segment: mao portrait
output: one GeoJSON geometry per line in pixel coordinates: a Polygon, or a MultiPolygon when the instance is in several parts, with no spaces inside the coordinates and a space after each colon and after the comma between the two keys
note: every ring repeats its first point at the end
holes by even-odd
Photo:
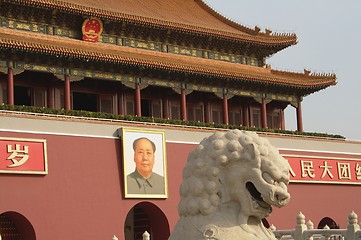
{"type": "Polygon", "coordinates": [[[165,145],[164,132],[158,131],[151,131],[123,128],[122,131],[124,178],[124,187],[125,197],[134,198],[167,198],[167,181],[166,168],[165,145]]]}

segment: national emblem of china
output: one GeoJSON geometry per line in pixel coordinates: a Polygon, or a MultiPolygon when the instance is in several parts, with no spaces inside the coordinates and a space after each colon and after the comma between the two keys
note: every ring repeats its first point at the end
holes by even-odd
{"type": "Polygon", "coordinates": [[[83,35],[82,39],[85,41],[93,42],[97,42],[103,30],[103,25],[100,19],[96,18],[89,18],[84,21],[82,27],[82,31],[83,35]]]}

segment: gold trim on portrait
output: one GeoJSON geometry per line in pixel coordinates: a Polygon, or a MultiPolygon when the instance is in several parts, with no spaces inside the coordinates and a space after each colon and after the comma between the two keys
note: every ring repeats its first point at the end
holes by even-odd
{"type": "Polygon", "coordinates": [[[118,133],[122,141],[122,151],[123,173],[123,177],[124,185],[123,183],[124,197],[127,198],[157,198],[164,199],[168,198],[168,186],[167,169],[166,152],[166,148],[165,131],[157,130],[148,130],[133,128],[120,128],[118,133]],[[133,156],[133,146],[132,145],[134,140],[143,136],[149,138],[153,141],[155,137],[158,141],[154,142],[157,146],[157,150],[159,153],[158,147],[160,143],[162,148],[161,150],[162,164],[161,168],[164,181],[164,193],[156,194],[139,194],[129,193],[128,188],[127,176],[133,171],[130,170],[133,165],[133,157],[131,162],[128,156],[133,156]]]}

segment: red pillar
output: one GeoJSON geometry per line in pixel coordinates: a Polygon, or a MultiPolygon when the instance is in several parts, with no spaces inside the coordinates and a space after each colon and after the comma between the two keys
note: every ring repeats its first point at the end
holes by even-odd
{"type": "Polygon", "coordinates": [[[204,117],[204,122],[208,123],[210,118],[209,117],[210,115],[209,111],[209,107],[210,103],[209,103],[208,99],[204,101],[204,112],[203,110],[204,117]]]}
{"type": "Polygon", "coordinates": [[[250,125],[249,110],[248,105],[243,105],[242,108],[242,116],[243,126],[249,127],[250,125]]]}
{"type": "Polygon", "coordinates": [[[55,96],[53,84],[51,83],[48,88],[47,91],[47,107],[49,108],[53,108],[55,107],[54,100],[55,99],[54,94],[55,96]]]}
{"type": "Polygon", "coordinates": [[[224,93],[223,96],[223,123],[227,125],[229,124],[228,108],[228,97],[226,93],[224,93]]]}
{"type": "Polygon", "coordinates": [[[303,132],[303,126],[302,117],[302,113],[301,98],[299,98],[297,104],[297,109],[296,107],[297,113],[297,129],[299,132],[303,132]]]}
{"type": "Polygon", "coordinates": [[[70,110],[71,108],[71,102],[70,85],[70,78],[69,74],[65,74],[64,77],[64,109],[66,110],[70,110]]]}
{"type": "Polygon", "coordinates": [[[162,108],[163,118],[167,119],[168,117],[169,119],[169,113],[168,108],[169,108],[168,104],[169,106],[169,101],[167,96],[163,96],[162,101],[162,108]]]}
{"type": "Polygon", "coordinates": [[[118,97],[118,115],[123,115],[125,114],[124,107],[124,98],[123,93],[121,90],[120,93],[119,91],[117,95],[118,97]]]}
{"type": "Polygon", "coordinates": [[[187,114],[186,99],[186,92],[184,88],[181,88],[181,120],[187,120],[187,114]]]}
{"type": "Polygon", "coordinates": [[[140,117],[141,115],[141,101],[140,86],[139,82],[136,82],[135,85],[135,115],[140,117]]]}
{"type": "Polygon", "coordinates": [[[267,128],[267,117],[266,102],[265,98],[263,96],[262,100],[261,111],[261,122],[262,126],[261,127],[263,128],[267,128]]]}
{"type": "Polygon", "coordinates": [[[281,130],[285,130],[285,122],[284,113],[284,109],[281,109],[280,112],[280,118],[281,124],[280,122],[281,127],[280,125],[281,130]]]}
{"type": "Polygon", "coordinates": [[[8,76],[7,93],[7,104],[10,105],[14,105],[14,76],[12,63],[9,63],[8,70],[8,76]]]}

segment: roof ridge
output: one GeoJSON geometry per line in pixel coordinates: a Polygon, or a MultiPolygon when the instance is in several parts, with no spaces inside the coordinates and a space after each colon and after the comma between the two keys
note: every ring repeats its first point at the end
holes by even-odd
{"type": "Polygon", "coordinates": [[[231,19],[223,15],[212,7],[204,0],[194,0],[198,5],[204,9],[213,16],[230,26],[236,29],[247,33],[252,35],[256,35],[273,36],[277,37],[288,36],[286,37],[292,36],[296,36],[296,34],[294,33],[276,33],[278,32],[272,33],[274,32],[266,28],[265,32],[261,32],[261,28],[257,25],[253,28],[246,26],[231,19]]]}
{"type": "Polygon", "coordinates": [[[287,71],[285,70],[271,69],[271,72],[278,75],[292,76],[296,76],[314,78],[319,78],[317,79],[321,78],[319,77],[326,78],[336,79],[336,74],[334,73],[319,73],[311,72],[310,70],[304,69],[304,71],[303,72],[287,71]]]}
{"type": "Polygon", "coordinates": [[[204,0],[195,0],[196,3],[210,14],[228,25],[237,29],[253,35],[260,33],[256,31],[256,27],[253,29],[244,25],[241,24],[223,15],[205,2],[204,0]]]}
{"type": "Polygon", "coordinates": [[[49,8],[60,8],[67,11],[81,13],[87,16],[92,16],[102,18],[108,18],[116,20],[120,20],[131,21],[145,24],[150,23],[156,26],[171,28],[179,30],[186,30],[201,34],[208,34],[223,38],[240,40],[241,41],[247,41],[262,44],[281,45],[290,46],[297,43],[297,37],[295,33],[288,33],[282,34],[278,33],[274,34],[270,31],[266,29],[266,33],[260,32],[260,28],[256,27],[253,31],[252,29],[239,24],[226,18],[210,8],[208,5],[201,0],[195,0],[195,2],[207,12],[215,17],[222,22],[240,32],[225,31],[221,29],[215,29],[197,25],[171,21],[157,18],[155,17],[142,16],[128,13],[112,11],[73,3],[61,0],[3,0],[8,2],[21,4],[32,5],[49,8]]]}

